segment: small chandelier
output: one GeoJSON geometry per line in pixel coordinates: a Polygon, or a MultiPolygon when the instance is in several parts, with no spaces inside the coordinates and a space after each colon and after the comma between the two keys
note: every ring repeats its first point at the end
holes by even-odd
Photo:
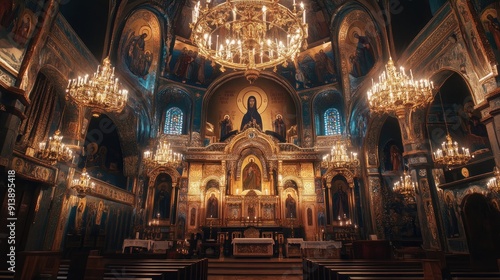
{"type": "Polygon", "coordinates": [[[348,140],[337,140],[331,149],[330,153],[325,155],[322,160],[321,166],[324,168],[343,169],[355,170],[359,166],[360,162],[357,158],[357,152],[352,152],[348,153],[348,147],[350,147],[350,144],[348,140]]]}
{"type": "Polygon", "coordinates": [[[500,172],[499,168],[495,166],[494,170],[494,177],[491,178],[487,183],[487,187],[491,192],[500,193],[500,172]]]}
{"type": "Polygon", "coordinates": [[[182,154],[173,152],[171,148],[171,144],[164,138],[159,140],[156,148],[153,152],[148,150],[144,152],[143,161],[146,168],[151,170],[161,166],[166,166],[176,168],[180,166],[182,161],[182,154]]]}
{"type": "Polygon", "coordinates": [[[411,68],[409,77],[405,72],[405,69],[401,66],[399,72],[397,69],[391,57],[389,60],[385,67],[386,69],[379,77],[379,82],[375,84],[372,78],[372,87],[367,93],[370,110],[377,113],[392,113],[402,109],[410,108],[413,109],[424,106],[432,100],[433,96],[432,91],[434,87],[432,81],[424,80],[414,80],[411,68]]]}
{"type": "Polygon", "coordinates": [[[445,124],[447,134],[446,137],[446,141],[442,143],[441,148],[439,148],[433,153],[435,165],[445,166],[448,168],[465,164],[471,159],[471,155],[468,148],[462,147],[460,150],[458,143],[453,140],[448,130],[448,127],[443,105],[441,94],[439,94],[440,96],[441,107],[445,124]]]}
{"type": "Polygon", "coordinates": [[[412,179],[409,173],[408,174],[405,169],[403,176],[400,177],[400,181],[395,182],[393,186],[393,191],[396,193],[403,195],[405,198],[405,202],[410,203],[414,202],[416,192],[415,183],[412,179]]]}
{"type": "Polygon", "coordinates": [[[71,188],[75,190],[77,192],[77,196],[81,198],[85,197],[86,195],[91,193],[95,187],[95,183],[91,182],[91,178],[89,174],[87,173],[86,168],[83,168],[79,179],[73,179],[71,186],[71,188]]]}
{"type": "Polygon", "coordinates": [[[190,25],[192,30],[191,37],[192,42],[198,47],[199,54],[212,61],[212,65],[219,64],[221,72],[225,72],[225,67],[237,70],[244,70],[246,79],[251,83],[257,79],[261,70],[272,68],[276,71],[276,65],[283,64],[286,68],[288,60],[295,61],[301,49],[307,49],[308,26],[306,22],[306,11],[302,2],[298,5],[294,0],[292,10],[278,3],[280,0],[228,0],[214,6],[210,7],[211,0],[205,0],[206,6],[202,7],[199,0],[192,13],[192,21],[190,25]]]}
{"type": "Polygon", "coordinates": [[[51,161],[51,164],[55,164],[59,161],[65,162],[69,161],[73,159],[73,151],[69,147],[62,143],[63,136],[61,134],[60,130],[58,129],[53,136],[48,138],[48,140],[40,142],[38,148],[37,157],[43,160],[51,161]]]}
{"type": "Polygon", "coordinates": [[[102,65],[98,65],[97,70],[90,79],[88,74],[83,77],[79,77],[76,79],[70,79],[66,91],[69,97],[79,105],[88,107],[94,109],[94,115],[98,116],[100,112],[121,112],[127,103],[128,95],[128,91],[124,89],[119,89],[118,77],[117,79],[114,74],[115,68],[111,65],[109,57],[106,57],[103,61],[102,65]]]}

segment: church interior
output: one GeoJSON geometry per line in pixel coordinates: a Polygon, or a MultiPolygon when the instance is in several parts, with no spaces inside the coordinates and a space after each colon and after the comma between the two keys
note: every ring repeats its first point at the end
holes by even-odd
{"type": "Polygon", "coordinates": [[[0,264],[0,275],[11,275],[15,266],[16,279],[56,279],[62,264],[68,264],[67,279],[102,279],[112,259],[135,261],[148,258],[192,261],[195,273],[185,279],[238,279],[214,277],[213,261],[290,260],[301,268],[296,279],[324,279],[305,276],[300,258],[345,259],[439,259],[442,271],[452,268],[453,261],[473,271],[491,272],[483,277],[500,277],[500,74],[500,2],[493,0],[358,0],[354,1],[336,0],[178,0],[63,1],[5,0],[0,3],[0,189],[1,209],[0,250],[8,261],[0,264]]]}

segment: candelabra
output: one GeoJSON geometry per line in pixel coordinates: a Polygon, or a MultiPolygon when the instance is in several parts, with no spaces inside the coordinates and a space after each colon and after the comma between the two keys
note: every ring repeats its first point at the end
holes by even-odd
{"type": "MultiPolygon", "coordinates": [[[[345,213],[341,218],[340,214],[337,218],[337,222],[340,227],[349,227],[353,226],[352,221],[350,218],[349,219],[345,213]]],[[[357,225],[353,225],[356,226],[357,228],[357,225]]]]}
{"type": "Polygon", "coordinates": [[[156,149],[153,152],[148,150],[144,152],[143,162],[146,168],[150,169],[154,169],[160,166],[166,166],[170,167],[175,168],[179,167],[182,161],[182,153],[175,153],[171,148],[171,144],[164,138],[159,139],[156,149]]]}
{"type": "Polygon", "coordinates": [[[433,82],[424,79],[420,80],[414,80],[411,68],[410,71],[410,76],[407,75],[404,68],[400,67],[399,72],[397,69],[391,57],[389,60],[385,67],[385,69],[379,77],[379,82],[375,83],[372,78],[372,87],[367,93],[370,110],[377,113],[390,113],[395,112],[401,109],[423,107],[431,101],[433,96],[432,91],[434,87],[433,82]]]}
{"type": "Polygon", "coordinates": [[[276,66],[280,64],[286,65],[288,60],[294,61],[302,48],[307,49],[308,26],[306,22],[306,11],[302,1],[299,5],[293,0],[292,10],[278,3],[280,0],[228,0],[216,5],[212,5],[210,0],[205,0],[205,7],[198,1],[192,12],[192,21],[190,25],[192,30],[191,39],[198,48],[199,54],[211,60],[214,67],[215,63],[221,65],[221,71],[225,72],[225,67],[237,70],[245,70],[245,76],[250,83],[257,79],[261,70],[272,68],[276,71],[276,66]]]}
{"type": "Polygon", "coordinates": [[[441,144],[441,149],[438,148],[433,154],[434,158],[434,162],[438,165],[443,166],[450,168],[453,166],[457,166],[462,165],[466,163],[471,159],[471,155],[468,148],[462,147],[460,150],[458,143],[452,140],[452,138],[449,132],[441,94],[439,94],[440,98],[441,106],[447,134],[446,135],[446,141],[441,144]]]}
{"type": "Polygon", "coordinates": [[[406,204],[407,203],[414,203],[415,201],[416,190],[415,183],[412,179],[410,175],[405,170],[403,174],[404,175],[400,177],[400,181],[395,182],[393,186],[393,191],[404,196],[406,204]]]}
{"type": "Polygon", "coordinates": [[[85,197],[86,195],[91,193],[95,187],[95,183],[91,182],[91,178],[89,174],[87,173],[86,168],[83,168],[80,177],[78,178],[73,179],[71,186],[77,193],[77,196],[81,198],[85,197]]]}
{"type": "Polygon", "coordinates": [[[69,147],[62,143],[63,136],[60,134],[60,130],[58,129],[53,136],[48,138],[48,140],[39,143],[37,155],[40,159],[46,160],[51,162],[51,164],[55,164],[59,161],[65,162],[73,159],[73,152],[69,147]]]}
{"type": "Polygon", "coordinates": [[[115,78],[115,68],[111,66],[109,57],[106,57],[103,61],[102,65],[98,65],[97,70],[90,79],[88,74],[83,77],[79,77],[76,79],[70,79],[66,91],[69,97],[79,105],[88,107],[94,109],[94,115],[98,115],[101,111],[108,112],[121,112],[125,106],[128,98],[128,91],[124,89],[119,89],[118,78],[115,78]]]}
{"type": "Polygon", "coordinates": [[[323,157],[321,165],[324,168],[345,169],[354,170],[358,167],[360,162],[357,158],[357,153],[353,152],[348,153],[347,149],[350,145],[349,140],[338,140],[332,147],[330,153],[324,156],[323,157]]]}
{"type": "Polygon", "coordinates": [[[499,193],[500,195],[500,172],[499,168],[495,166],[494,171],[494,177],[491,178],[487,183],[487,188],[492,192],[499,193]]]}

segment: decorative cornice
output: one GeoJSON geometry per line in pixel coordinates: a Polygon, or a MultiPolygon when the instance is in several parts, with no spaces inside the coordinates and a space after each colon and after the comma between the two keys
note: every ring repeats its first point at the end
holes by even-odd
{"type": "Polygon", "coordinates": [[[55,167],[45,162],[35,158],[24,155],[17,151],[14,151],[14,154],[11,160],[8,168],[16,171],[16,174],[26,179],[46,184],[52,186],[56,184],[58,169],[55,167]]]}

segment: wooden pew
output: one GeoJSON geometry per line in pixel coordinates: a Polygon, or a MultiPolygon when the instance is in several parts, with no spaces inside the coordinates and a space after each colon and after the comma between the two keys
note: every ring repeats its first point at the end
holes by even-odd
{"type": "Polygon", "coordinates": [[[359,276],[372,277],[377,276],[375,277],[393,278],[402,279],[406,279],[406,277],[415,277],[425,279],[422,272],[414,271],[393,271],[389,270],[383,271],[366,271],[353,271],[337,272],[337,280],[347,280],[352,279],[349,277],[359,276]]]}
{"type": "Polygon", "coordinates": [[[486,272],[466,271],[463,271],[459,272],[451,272],[452,279],[465,279],[469,278],[480,279],[500,279],[500,272],[486,272]]]}
{"type": "Polygon", "coordinates": [[[421,261],[411,260],[400,261],[388,260],[336,260],[328,259],[318,260],[314,259],[312,260],[305,260],[303,263],[304,275],[304,279],[328,279],[331,269],[338,268],[354,267],[361,268],[375,268],[383,266],[396,267],[401,267],[418,269],[423,270],[421,261]]]}
{"type": "Polygon", "coordinates": [[[54,280],[58,278],[57,277],[62,253],[55,251],[24,251],[18,253],[18,260],[16,267],[16,272],[14,278],[12,278],[16,280],[33,279],[42,275],[49,277],[54,280]]]}
{"type": "Polygon", "coordinates": [[[85,275],[85,279],[101,279],[108,276],[113,273],[122,275],[120,277],[128,277],[131,273],[135,276],[146,276],[145,273],[167,273],[168,279],[177,279],[181,280],[198,279],[205,280],[208,276],[208,259],[194,260],[162,259],[142,259],[140,256],[139,259],[133,259],[128,256],[123,257],[121,256],[116,259],[99,256],[89,256],[87,263],[87,269],[85,275]]]}
{"type": "Polygon", "coordinates": [[[303,279],[319,280],[330,279],[336,280],[338,278],[337,271],[371,271],[382,270],[389,271],[398,270],[402,273],[404,271],[410,273],[417,272],[422,274],[425,279],[438,280],[442,278],[439,264],[439,260],[397,260],[399,261],[391,260],[325,260],[305,259],[303,262],[303,279]]]}

